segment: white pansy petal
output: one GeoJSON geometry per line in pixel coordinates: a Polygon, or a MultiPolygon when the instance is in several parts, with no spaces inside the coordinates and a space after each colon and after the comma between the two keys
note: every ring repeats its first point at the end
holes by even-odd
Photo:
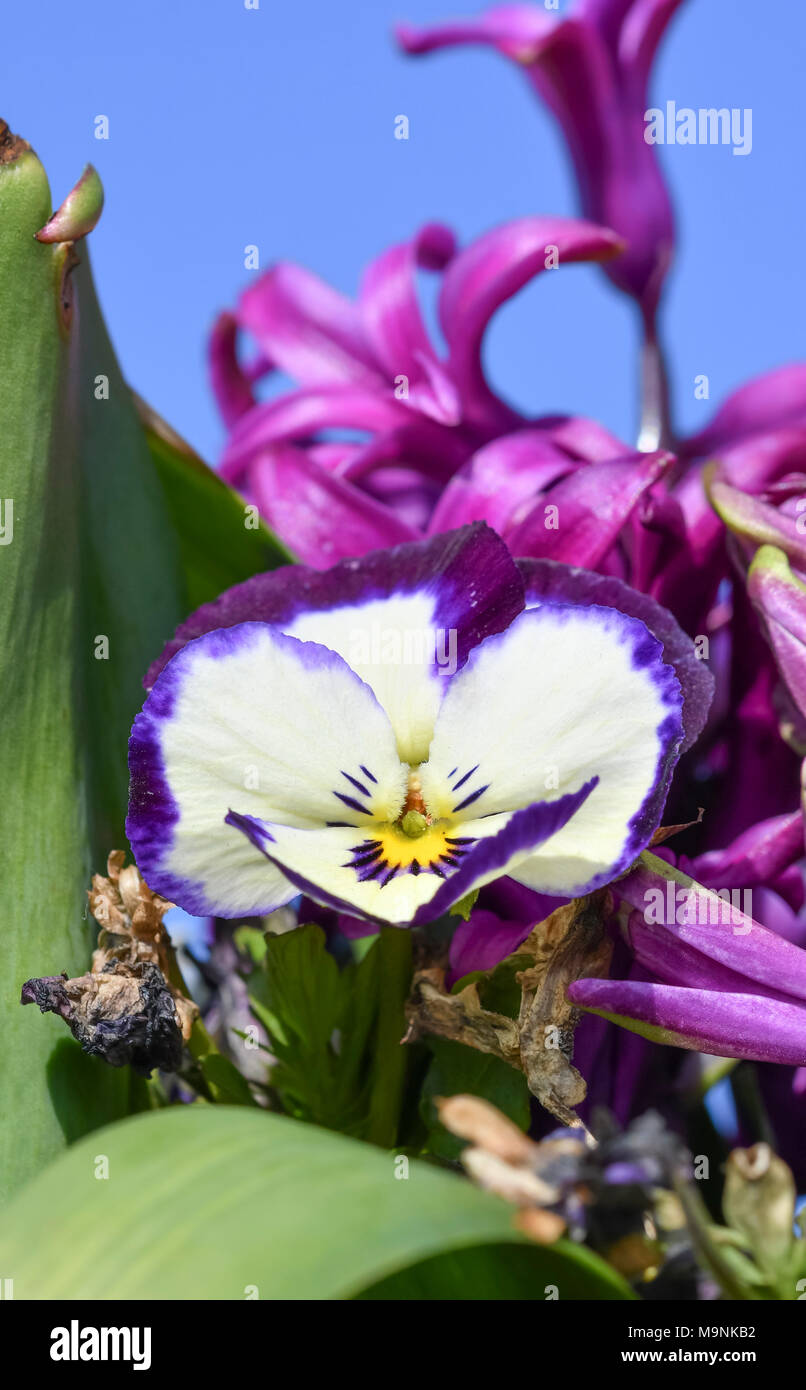
{"type": "Polygon", "coordinates": [[[419,771],[423,794],[432,814],[463,819],[511,810],[544,797],[561,796],[595,775],[599,783],[575,816],[510,876],[540,892],[573,896],[606,882],[631,863],[648,842],[659,820],[682,735],[680,687],[672,669],[661,661],[662,648],[642,623],[611,608],[546,605],[522,613],[506,632],[489,638],[475,650],[448,690],[440,710],[428,762],[419,771]]]}
{"type": "Polygon", "coordinates": [[[449,640],[436,628],[433,597],[423,592],[393,596],[322,612],[302,614],[283,630],[303,640],[321,643],[338,653],[373,691],[387,713],[395,731],[399,756],[406,763],[418,763],[426,756],[445,684],[439,669],[441,662],[448,676],[456,670],[456,651],[451,659],[449,640]]]}
{"type": "Polygon", "coordinates": [[[481,522],[454,531],[342,562],[324,572],[293,564],[254,577],[191,614],[148,675],[150,684],[166,661],[187,642],[205,632],[247,621],[269,622],[290,634],[338,651],[373,689],[393,722],[401,761],[417,763],[426,757],[440,700],[452,675],[462,667],[469,651],[488,634],[502,631],[523,607],[523,582],[503,540],[481,522]]]}
{"type": "Polygon", "coordinates": [[[245,840],[224,824],[233,804],[251,814],[297,826],[332,823],[360,826],[398,816],[407,781],[388,718],[371,691],[338,655],[312,643],[303,643],[261,623],[246,623],[209,633],[186,645],[162,672],[134,725],[130,742],[131,791],[127,831],[139,866],[150,887],[198,915],[234,916],[263,913],[294,896],[286,880],[245,840]]]}
{"type": "Polygon", "coordinates": [[[301,829],[266,823],[255,817],[232,812],[226,820],[286,875],[296,890],[330,908],[376,922],[413,926],[439,917],[470,892],[507,873],[558,832],[590,796],[594,783],[589,782],[574,793],[510,813],[494,815],[456,827],[434,827],[419,839],[408,839],[394,826],[373,826],[360,835],[347,828],[301,829]]]}

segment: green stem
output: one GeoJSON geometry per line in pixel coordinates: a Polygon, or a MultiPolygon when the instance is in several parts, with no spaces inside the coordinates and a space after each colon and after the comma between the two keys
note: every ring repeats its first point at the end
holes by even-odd
{"type": "Polygon", "coordinates": [[[401,1042],[406,1030],[405,1005],[410,989],[412,966],[412,939],[410,930],[383,926],[375,949],[380,953],[379,1005],[370,1109],[366,1139],[386,1149],[393,1148],[397,1139],[409,1054],[401,1042]]]}

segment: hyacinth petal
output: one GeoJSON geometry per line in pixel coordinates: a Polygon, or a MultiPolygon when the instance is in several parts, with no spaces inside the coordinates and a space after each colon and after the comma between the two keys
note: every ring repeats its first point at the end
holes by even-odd
{"type": "Polygon", "coordinates": [[[457,866],[442,864],[439,872],[368,874],[348,860],[357,838],[356,828],[299,828],[267,823],[255,817],[231,812],[226,823],[237,829],[279,869],[297,889],[325,907],[373,921],[400,926],[419,925],[436,919],[469,893],[500,877],[559,831],[577,813],[594,788],[590,780],[573,792],[551,801],[544,801],[510,812],[464,823],[462,832],[474,842],[457,866]]]}
{"type": "Polygon", "coordinates": [[[221,473],[228,481],[236,483],[259,450],[273,444],[309,439],[322,429],[349,429],[375,431],[390,430],[407,422],[407,411],[395,402],[391,391],[384,393],[361,386],[332,384],[291,392],[275,400],[257,405],[235,424],[222,458],[221,473]]]}
{"type": "MultiPolygon", "coordinates": [[[[610,230],[587,222],[566,218],[530,217],[503,224],[477,239],[455,257],[444,274],[439,299],[439,318],[449,350],[449,370],[458,387],[471,417],[502,422],[507,416],[485,383],[481,361],[481,345],[486,328],[496,310],[550,264],[555,254],[560,265],[582,261],[601,261],[618,254],[622,247],[620,239],[610,230]]],[[[516,420],[511,411],[507,417],[516,420]]]]}
{"type": "Polygon", "coordinates": [[[602,575],[547,559],[522,559],[517,562],[524,581],[527,608],[542,602],[587,605],[594,604],[615,609],[641,621],[662,645],[664,662],[674,667],[683,695],[683,723],[685,734],[681,753],[695,742],[705,725],[713,697],[714,679],[704,662],[699,659],[691,639],[680,627],[673,615],[650,597],[635,590],[616,577],[602,575]]]}
{"type": "Polygon", "coordinates": [[[795,576],[783,551],[771,545],[764,545],[757,551],[749,570],[747,580],[748,593],[761,618],[781,675],[800,712],[806,715],[806,585],[795,576]]]}
{"type": "Polygon", "coordinates": [[[268,622],[303,640],[317,642],[341,653],[377,694],[396,726],[403,759],[416,763],[425,757],[437,709],[452,675],[463,667],[472,648],[486,637],[504,630],[523,609],[523,583],[512,559],[501,538],[481,523],[425,541],[370,553],[357,560],[344,560],[326,573],[301,566],[282,567],[244,582],[195,612],[181,627],[146,677],[147,686],[186,643],[207,632],[246,622],[268,622]],[[416,719],[410,703],[416,695],[416,719]]]}
{"type": "Polygon", "coordinates": [[[452,479],[442,493],[430,519],[428,530],[432,534],[472,521],[483,520],[505,536],[515,513],[544,489],[580,465],[559,448],[545,430],[527,429],[503,436],[482,447],[452,479]]]}
{"type": "Polygon", "coordinates": [[[798,531],[799,518],[788,516],[781,509],[726,482],[718,475],[713,475],[708,484],[708,495],[712,505],[724,524],[744,541],[760,546],[777,547],[784,552],[802,568],[806,568],[806,535],[798,531]]]}
{"type": "Polygon", "coordinates": [[[647,316],[651,318],[673,250],[673,219],[669,200],[652,145],[645,141],[644,107],[649,67],[664,28],[677,6],[670,0],[645,0],[636,6],[583,6],[567,18],[541,12],[538,6],[499,6],[474,20],[446,24],[425,31],[407,28],[397,33],[407,52],[421,53],[459,43],[482,43],[517,61],[562,128],[576,170],[584,215],[613,228],[624,240],[627,248],[604,269],[618,286],[639,299],[647,316]]]}
{"type": "MultiPolygon", "coordinates": [[[[646,921],[644,914],[634,910],[629,917],[626,930],[627,941],[638,964],[661,982],[694,989],[743,994],[754,992],[750,981],[739,972],[701,953],[693,946],[670,935],[665,926],[646,921]]],[[[773,989],[768,986],[762,991],[766,997],[794,1002],[785,988],[773,989]]]]}
{"type": "Polygon", "coordinates": [[[263,450],[253,462],[250,474],[251,495],[269,525],[285,538],[286,543],[302,562],[323,569],[345,558],[383,547],[417,539],[417,532],[391,510],[350,484],[318,465],[309,452],[289,445],[279,445],[263,450]]]}
{"type": "Polygon", "coordinates": [[[806,952],[761,925],[742,911],[655,855],[645,852],[632,872],[618,882],[616,889],[619,896],[640,912],[651,912],[671,936],[746,978],[749,988],[779,989],[783,981],[790,996],[806,1001],[806,952]]]}
{"type": "Polygon", "coordinates": [[[532,897],[531,914],[528,921],[504,919],[496,912],[477,906],[466,921],[460,921],[451,939],[450,952],[450,971],[445,983],[450,987],[455,981],[472,972],[490,970],[517,950],[530,934],[535,926],[549,917],[556,908],[565,904],[568,899],[533,893],[532,897]]]}
{"type": "Polygon", "coordinates": [[[208,633],[183,648],[160,676],[134,724],[129,749],[131,784],[127,832],[140,868],[152,888],[197,916],[262,915],[295,895],[287,883],[244,838],[224,824],[233,800],[246,811],[281,819],[285,824],[303,826],[350,818],[357,823],[396,816],[404,799],[405,780],[390,722],[372,692],[337,654],[313,643],[303,643],[264,623],[251,622],[208,633]],[[373,772],[370,785],[357,798],[354,787],[362,764],[373,772]]]}
{"type": "Polygon", "coordinates": [[[489,44],[513,59],[523,61],[534,51],[534,47],[551,34],[553,22],[549,15],[532,4],[496,6],[471,19],[462,18],[424,28],[408,24],[395,25],[395,37],[407,53],[422,54],[459,44],[489,44]]]}
{"type": "Polygon", "coordinates": [[[714,1055],[800,1066],[806,1062],[806,1010],[800,1005],[752,994],[726,993],[633,981],[612,981],[585,979],[568,986],[568,998],[577,1006],[602,1016],[654,1041],[714,1055]]]}
{"type": "Polygon", "coordinates": [[[804,826],[801,810],[767,819],[750,827],[740,835],[725,849],[707,852],[690,861],[681,861],[681,867],[704,886],[752,888],[775,880],[804,854],[804,826]]]}
{"type": "Polygon", "coordinates": [[[680,447],[680,452],[687,457],[703,458],[720,454],[726,448],[752,436],[778,430],[789,424],[802,423],[806,418],[806,364],[792,364],[774,370],[750,381],[735,392],[721,405],[710,424],[702,431],[686,440],[680,447]]]}
{"type": "Polygon", "coordinates": [[[640,105],[644,104],[647,84],[658,47],[673,16],[684,0],[630,0],[626,8],[622,2],[610,7],[626,11],[617,38],[617,51],[620,68],[628,77],[632,99],[640,105]]]}
{"type": "Polygon", "coordinates": [[[431,413],[453,424],[458,417],[458,406],[452,395],[450,382],[442,377],[423,321],[417,294],[416,273],[419,266],[441,271],[455,254],[456,242],[450,229],[440,224],[428,224],[411,241],[392,247],[375,260],[365,272],[359,296],[359,311],[366,336],[391,388],[404,376],[410,397],[415,390],[421,409],[427,402],[431,413]]]}
{"type": "Polygon", "coordinates": [[[647,490],[658,480],[673,461],[674,456],[664,451],[656,451],[593,465],[575,472],[558,483],[547,497],[540,499],[523,520],[507,537],[512,552],[519,557],[544,557],[591,569],[599,565],[615,543],[625,523],[647,490]]]}
{"type": "Polygon", "coordinates": [[[536,891],[557,896],[577,896],[607,882],[633,862],[658,823],[682,735],[680,689],[673,671],[661,661],[661,648],[643,624],[611,609],[546,605],[523,612],[505,631],[474,649],[462,671],[451,682],[438,713],[428,763],[420,769],[423,796],[434,815],[459,817],[496,814],[545,796],[548,788],[560,794],[574,790],[586,776],[597,775],[597,786],[575,817],[530,859],[510,871],[510,876],[536,891]],[[629,724],[623,718],[624,708],[631,710],[629,724]]]}
{"type": "Polygon", "coordinates": [[[621,441],[597,421],[581,416],[551,416],[539,418],[533,423],[549,433],[553,443],[574,459],[589,462],[599,462],[623,457],[627,451],[621,441]]]}
{"type": "Polygon", "coordinates": [[[231,429],[240,417],[248,412],[256,402],[251,382],[238,362],[236,349],[238,330],[237,316],[225,311],[218,316],[211,332],[208,347],[208,361],[212,388],[225,425],[231,429]]]}
{"type": "Polygon", "coordinates": [[[360,314],[355,304],[307,269],[292,263],[281,263],[268,271],[241,296],[238,307],[239,324],[251,333],[271,363],[304,385],[319,385],[330,382],[382,382],[382,374],[365,334],[360,314]]]}

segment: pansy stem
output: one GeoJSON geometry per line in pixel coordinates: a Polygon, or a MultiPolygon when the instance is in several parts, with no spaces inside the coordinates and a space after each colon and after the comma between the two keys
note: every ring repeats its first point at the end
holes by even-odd
{"type": "Polygon", "coordinates": [[[375,949],[380,953],[379,1007],[375,1051],[375,1063],[366,1139],[385,1148],[393,1148],[398,1136],[399,1120],[408,1061],[408,1050],[401,1045],[406,1029],[405,1004],[410,988],[412,969],[412,939],[410,930],[382,926],[375,949]]]}

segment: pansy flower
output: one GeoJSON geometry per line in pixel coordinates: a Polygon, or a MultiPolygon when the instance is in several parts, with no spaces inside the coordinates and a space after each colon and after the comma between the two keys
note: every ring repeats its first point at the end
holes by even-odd
{"type": "Polygon", "coordinates": [[[528,598],[521,572],[501,539],[484,524],[344,562],[325,572],[292,565],[249,580],[198,611],[182,626],[151,674],[153,684],[130,741],[131,797],[127,832],[149,886],[198,915],[262,915],[303,893],[319,904],[372,922],[408,925],[435,919],[476,889],[506,874],[540,892],[574,897],[603,884],[630,867],[658,825],[686,722],[703,720],[689,681],[690,644],[680,651],[677,625],[656,637],[640,618],[593,601],[573,579],[563,593],[561,565],[547,594],[528,598]]]}

